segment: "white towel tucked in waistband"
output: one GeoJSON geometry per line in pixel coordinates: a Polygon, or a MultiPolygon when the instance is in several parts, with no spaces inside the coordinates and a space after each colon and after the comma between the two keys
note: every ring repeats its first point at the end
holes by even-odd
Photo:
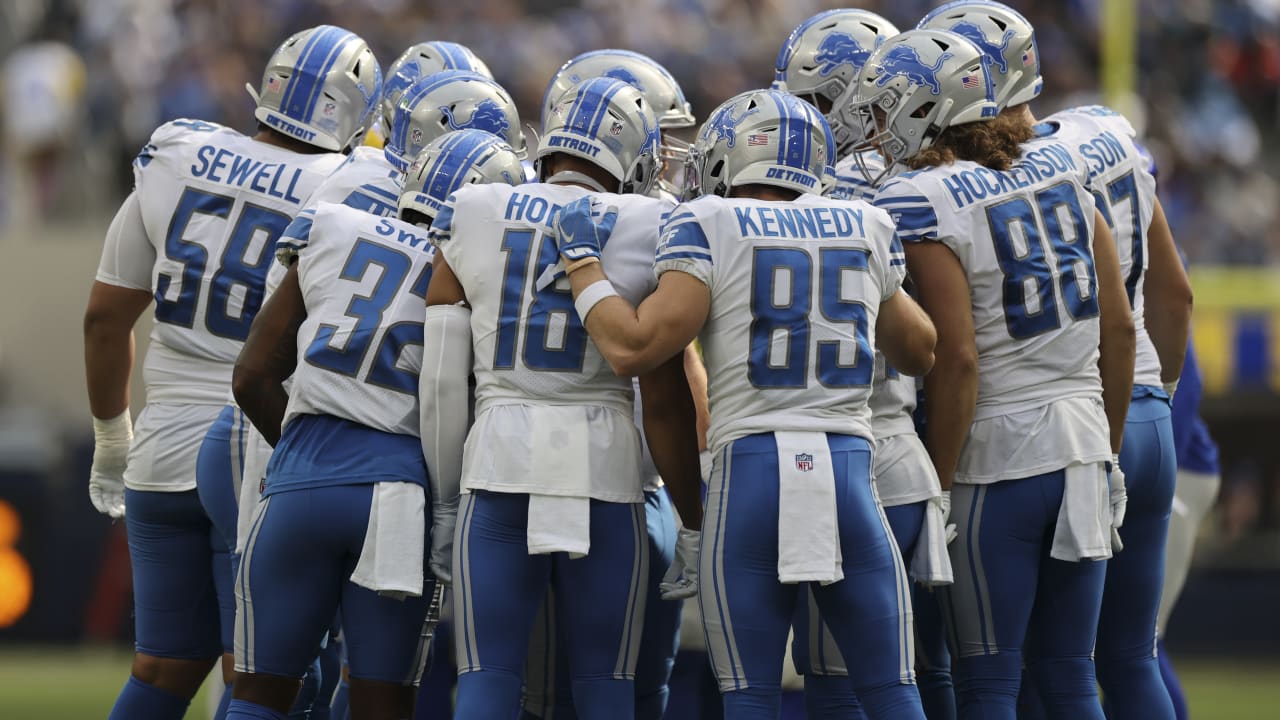
{"type": "Polygon", "coordinates": [[[826,434],[819,432],[774,432],[778,455],[779,476],[778,574],[780,582],[789,583],[812,581],[828,584],[843,580],[834,473],[826,434]]]}
{"type": "Polygon", "coordinates": [[[909,574],[914,581],[929,587],[952,584],[954,580],[953,570],[948,551],[948,538],[942,510],[937,497],[927,502],[923,521],[910,562],[909,574]]]}
{"type": "Polygon", "coordinates": [[[586,556],[590,548],[590,499],[586,497],[574,497],[539,495],[530,495],[528,504],[527,541],[529,554],[544,554],[558,552],[567,552],[573,560],[586,556]]]}
{"type": "Polygon", "coordinates": [[[1111,557],[1109,488],[1104,462],[1085,464],[1076,464],[1066,467],[1063,496],[1050,555],[1055,559],[1070,561],[1106,559],[1111,557]]]}
{"type": "Polygon", "coordinates": [[[396,599],[421,595],[424,584],[424,540],[426,532],[425,509],[425,490],[419,485],[408,482],[381,482],[374,485],[367,529],[361,553],[350,579],[353,583],[396,599]]]}

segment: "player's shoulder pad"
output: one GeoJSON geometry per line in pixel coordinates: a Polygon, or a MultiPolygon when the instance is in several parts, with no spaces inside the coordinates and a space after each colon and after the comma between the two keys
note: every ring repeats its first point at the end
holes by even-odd
{"type": "Polygon", "coordinates": [[[1077,121],[1086,120],[1101,131],[1115,132],[1132,139],[1137,139],[1137,133],[1131,122],[1122,114],[1101,104],[1068,108],[1054,115],[1077,119],[1077,121]]]}
{"type": "Polygon", "coordinates": [[[209,142],[216,136],[232,135],[240,137],[244,136],[220,124],[191,119],[177,119],[165,123],[155,129],[146,144],[135,158],[134,165],[139,170],[146,169],[155,158],[181,152],[188,147],[198,147],[209,142]]]}

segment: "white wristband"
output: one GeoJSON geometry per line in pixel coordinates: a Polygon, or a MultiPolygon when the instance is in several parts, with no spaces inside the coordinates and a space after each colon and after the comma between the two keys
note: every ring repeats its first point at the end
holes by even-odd
{"type": "Polygon", "coordinates": [[[576,299],[574,304],[581,321],[585,324],[588,315],[598,302],[610,297],[619,295],[612,284],[607,279],[597,281],[584,289],[576,299]]]}
{"type": "Polygon", "coordinates": [[[107,419],[92,418],[95,440],[96,444],[115,443],[122,443],[127,447],[132,439],[132,424],[130,412],[127,407],[121,414],[113,418],[107,419]]]}
{"type": "Polygon", "coordinates": [[[1170,382],[1162,383],[1162,390],[1169,396],[1170,400],[1174,397],[1179,383],[1179,379],[1176,379],[1170,382]]]}

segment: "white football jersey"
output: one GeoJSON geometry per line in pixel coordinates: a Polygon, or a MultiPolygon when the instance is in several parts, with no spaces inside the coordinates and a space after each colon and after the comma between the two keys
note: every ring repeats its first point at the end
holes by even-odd
{"type": "Polygon", "coordinates": [[[308,316],[298,330],[298,355],[284,423],[301,414],[325,414],[346,419],[383,432],[419,436],[418,386],[423,354],[423,327],[426,293],[435,252],[423,230],[395,219],[380,217],[342,205],[325,203],[299,217],[285,233],[285,240],[298,248],[297,273],[308,316]]]}
{"type": "MultiPolygon", "coordinates": [[[[865,200],[869,202],[874,198],[876,189],[866,178],[857,162],[856,155],[850,155],[839,160],[835,166],[836,183],[828,195],[833,198],[847,200],[865,200]]],[[[862,159],[870,172],[877,173],[883,169],[884,163],[879,155],[872,153],[866,153],[862,159]]]]}
{"type": "MultiPolygon", "coordinates": [[[[640,441],[633,420],[632,378],[617,377],[587,335],[576,312],[567,277],[550,280],[560,259],[553,235],[553,223],[563,205],[589,193],[584,188],[554,184],[463,186],[446,202],[431,228],[431,237],[463,287],[470,309],[476,383],[476,422],[468,438],[463,471],[464,487],[501,491],[572,495],[584,492],[600,501],[640,502],[640,441]],[[590,474],[590,488],[570,488],[539,472],[541,453],[562,440],[539,438],[551,430],[544,420],[557,412],[558,422],[585,424],[571,440],[583,440],[581,464],[590,474]]],[[[603,205],[619,207],[618,222],[602,253],[602,267],[621,296],[637,306],[656,286],[652,263],[662,220],[672,204],[642,195],[595,194],[603,205]]]]}
{"type": "Polygon", "coordinates": [[[396,216],[398,212],[398,203],[404,176],[392,166],[381,149],[361,145],[353,149],[343,164],[322,182],[307,201],[307,207],[313,207],[323,202],[340,204],[380,216],[396,216]]]}
{"type": "Polygon", "coordinates": [[[1086,106],[1064,110],[1049,117],[1036,128],[1042,134],[1075,146],[1088,165],[1091,189],[1098,207],[1107,219],[1117,248],[1128,297],[1132,307],[1137,339],[1134,385],[1161,386],[1161,367],[1155,348],[1145,328],[1143,291],[1148,262],[1148,233],[1154,212],[1156,182],[1150,171],[1150,162],[1137,147],[1134,129],[1122,115],[1102,106],[1086,106]]]}
{"type": "Polygon", "coordinates": [[[335,153],[301,154],[260,142],[225,127],[200,121],[177,120],[159,127],[134,162],[136,189],[145,235],[155,251],[151,285],[156,299],[155,320],[143,371],[150,402],[225,403],[232,367],[263,298],[263,287],[269,266],[273,263],[276,241],[320,182],[344,160],[335,153]]]}
{"type": "Polygon", "coordinates": [[[917,404],[917,378],[900,373],[889,364],[881,352],[875,351],[875,369],[872,392],[868,402],[872,413],[872,429],[876,439],[888,438],[896,435],[916,432],[912,414],[917,404]]]}
{"type": "Polygon", "coordinates": [[[1094,199],[1088,188],[1089,168],[1073,147],[1054,139],[1041,138],[1024,144],[1022,157],[1009,171],[997,171],[966,161],[900,174],[880,187],[874,204],[892,214],[902,242],[942,242],[954,253],[967,273],[979,361],[978,394],[973,426],[956,474],[959,482],[985,482],[1023,477],[1062,468],[1075,461],[1093,462],[1109,457],[1105,416],[1098,424],[1093,408],[1101,405],[1097,282],[1092,253],[1094,199]],[[1088,409],[1050,417],[1044,426],[1054,438],[1038,445],[1031,436],[1006,437],[983,423],[1025,412],[1037,412],[1071,398],[1083,399],[1088,409]],[[1079,442],[1064,442],[1063,437],[1079,438],[1079,442]]]}
{"type": "MultiPolygon", "coordinates": [[[[876,371],[869,403],[872,411],[872,427],[875,438],[880,439],[914,431],[914,425],[911,415],[917,404],[915,378],[901,375],[887,364],[882,354],[877,350],[875,354],[876,371]]],[[[866,178],[854,155],[848,155],[836,164],[836,183],[829,196],[837,199],[874,201],[876,189],[866,178]]],[[[884,161],[878,154],[866,153],[861,159],[868,172],[874,174],[884,169],[884,161]]]]}
{"type": "Polygon", "coordinates": [[[704,282],[711,291],[711,312],[700,336],[708,375],[711,416],[708,444],[713,453],[738,437],[781,430],[842,433],[872,439],[868,401],[874,373],[874,328],[880,303],[900,289],[904,274],[904,257],[888,215],[865,203],[804,195],[791,202],[708,196],[677,206],[664,226],[656,264],[656,272],[682,271],[704,282]]]}

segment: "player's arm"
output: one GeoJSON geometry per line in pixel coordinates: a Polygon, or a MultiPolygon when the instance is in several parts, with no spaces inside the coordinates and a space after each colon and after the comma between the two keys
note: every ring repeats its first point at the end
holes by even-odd
{"type": "Polygon", "coordinates": [[[699,451],[707,450],[707,437],[710,423],[707,372],[696,344],[691,344],[685,348],[684,357],[684,370],[695,407],[699,451]]]}
{"type": "Polygon", "coordinates": [[[685,367],[685,356],[678,353],[651,371],[639,376],[645,436],[656,467],[668,488],[684,527],[694,530],[701,529],[701,484],[696,407],[685,367]]]}
{"type": "Polygon", "coordinates": [[[876,325],[877,347],[885,356],[891,366],[903,373],[917,377],[925,376],[933,367],[935,359],[934,352],[937,340],[937,331],[928,314],[903,290],[899,289],[891,297],[880,304],[876,325]]]}
{"type": "Polygon", "coordinates": [[[1181,375],[1191,323],[1193,298],[1191,285],[1177,251],[1169,225],[1160,202],[1156,198],[1152,220],[1148,233],[1149,266],[1144,285],[1144,322],[1161,364],[1161,380],[1168,386],[1173,385],[1181,375]]]}
{"type": "Polygon", "coordinates": [[[598,263],[577,270],[569,275],[576,302],[590,288],[604,282],[612,294],[592,305],[583,321],[590,336],[615,373],[621,376],[639,376],[651,371],[680,353],[694,340],[704,323],[710,308],[710,291],[704,283],[691,275],[677,271],[666,272],[660,278],[657,289],[636,308],[616,293],[598,263]]]}
{"type": "Polygon", "coordinates": [[[129,407],[129,382],[134,356],[133,327],[152,300],[150,276],[155,259],[155,251],[147,238],[136,194],[130,194],[122,204],[108,229],[96,279],[91,289],[83,321],[86,379],[91,413],[95,418],[104,420],[120,417],[129,407]]]}
{"type": "Polygon", "coordinates": [[[1099,366],[1103,389],[1103,400],[1109,426],[1113,455],[1120,452],[1126,418],[1132,391],[1136,344],[1135,328],[1113,236],[1103,216],[1095,210],[1093,253],[1097,278],[1100,315],[1100,351],[1099,366]]]}
{"type": "Polygon", "coordinates": [[[254,320],[248,337],[236,361],[233,373],[232,386],[234,397],[247,416],[272,447],[279,441],[289,397],[282,384],[293,373],[296,365],[298,331],[307,314],[299,282],[297,265],[293,264],[287,272],[281,284],[264,305],[254,320]]]}
{"type": "Polygon", "coordinates": [[[108,231],[96,279],[91,289],[83,321],[86,384],[94,431],[94,452],[89,482],[90,500],[99,512],[118,518],[124,515],[124,474],[132,441],[132,423],[129,412],[129,381],[134,359],[133,326],[151,301],[150,274],[155,261],[155,251],[147,237],[136,195],[130,193],[113,220],[108,231]]]}
{"type": "MultiPolygon", "coordinates": [[[[935,361],[931,370],[924,376],[926,424],[925,442],[944,490],[951,488],[959,458],[971,425],[976,404],[978,387],[978,361],[969,285],[962,265],[952,250],[940,242],[910,242],[905,247],[908,269],[918,291],[919,304],[932,320],[936,333],[935,361]]],[[[899,362],[884,348],[886,359],[897,368],[899,362]]]]}
{"type": "Polygon", "coordinates": [[[91,289],[83,323],[86,376],[90,410],[94,418],[104,420],[118,417],[128,410],[130,401],[129,382],[134,356],[133,327],[153,298],[149,291],[116,286],[96,280],[91,289]]]}
{"type": "Polygon", "coordinates": [[[429,476],[432,508],[431,550],[429,567],[440,582],[450,583],[453,540],[457,517],[470,394],[468,379],[472,370],[471,309],[466,305],[462,287],[442,254],[436,252],[428,292],[424,329],[424,360],[419,382],[420,420],[421,442],[429,476]]]}

